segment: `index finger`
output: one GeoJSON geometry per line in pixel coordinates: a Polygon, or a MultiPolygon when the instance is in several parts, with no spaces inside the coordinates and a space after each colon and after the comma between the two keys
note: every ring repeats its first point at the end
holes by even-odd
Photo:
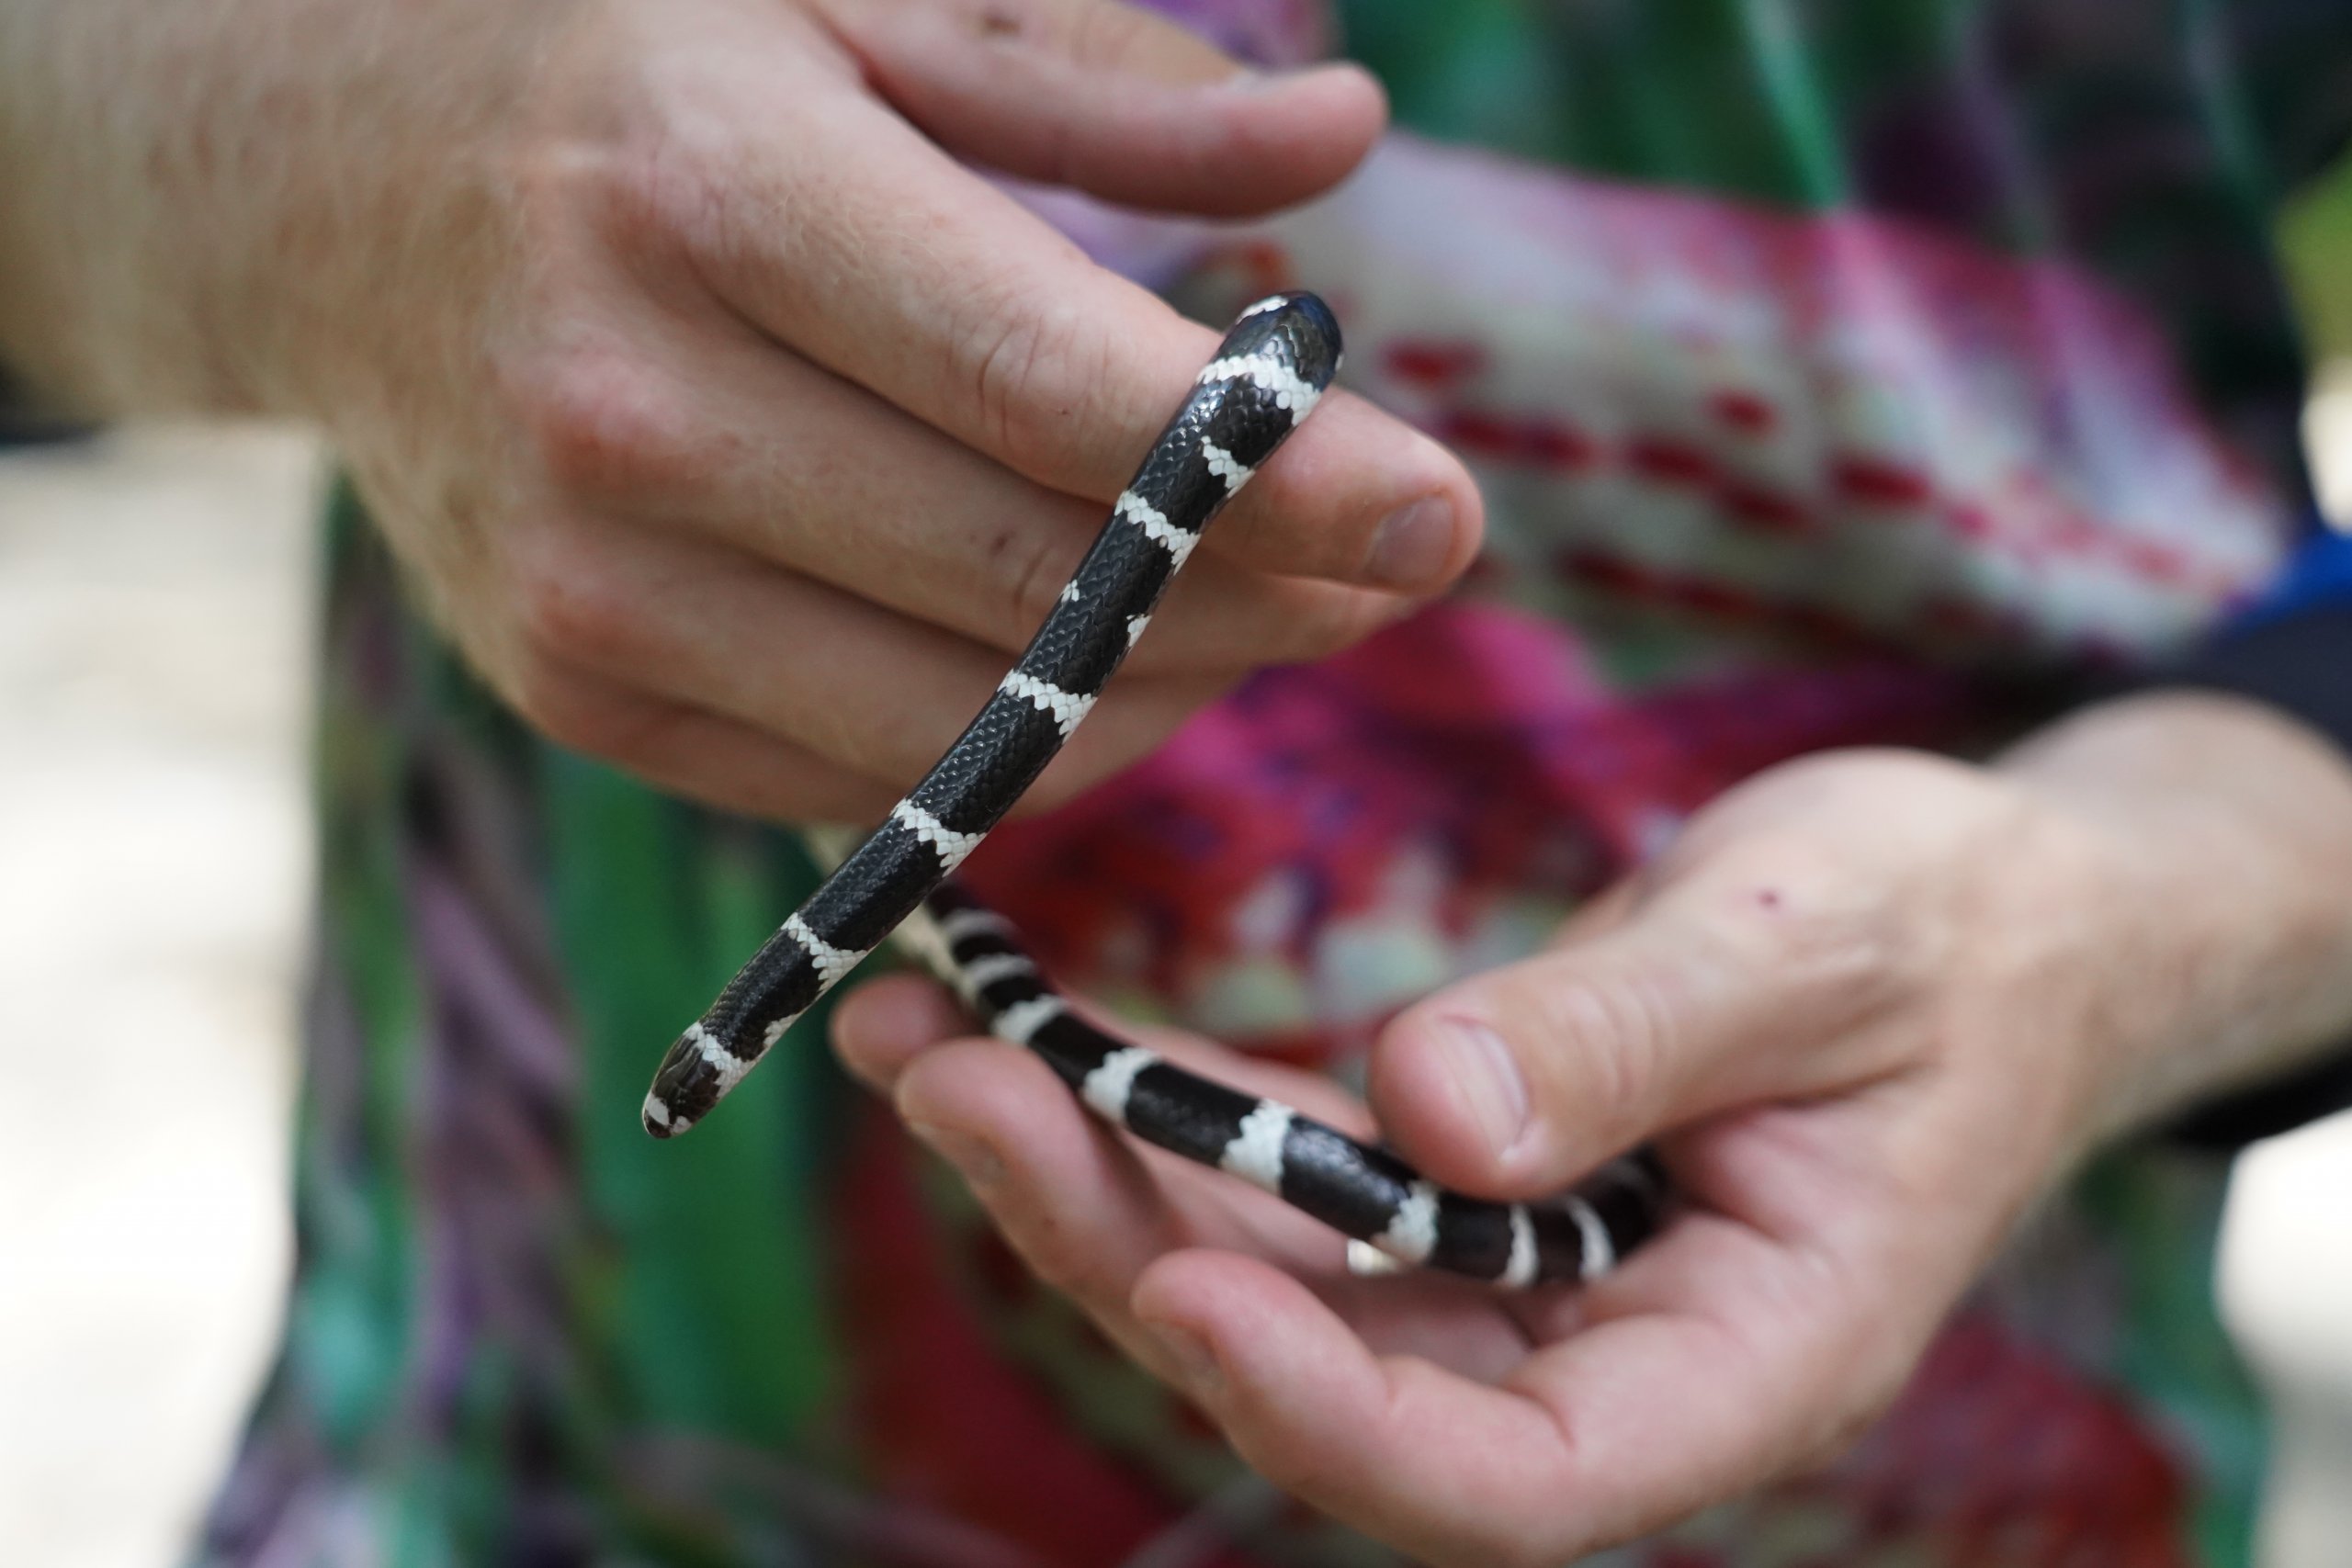
{"type": "MultiPolygon", "coordinates": [[[[881,105],[844,86],[741,175],[695,260],[716,293],[765,333],[1010,468],[1053,489],[1108,503],[1216,347],[1217,334],[1091,261],[1048,225],[950,159],[881,105]]],[[[1358,399],[1335,394],[1241,497],[1210,537],[1208,547],[1269,570],[1424,592],[1440,587],[1464,567],[1476,547],[1481,510],[1469,476],[1437,443],[1358,399]]]]}

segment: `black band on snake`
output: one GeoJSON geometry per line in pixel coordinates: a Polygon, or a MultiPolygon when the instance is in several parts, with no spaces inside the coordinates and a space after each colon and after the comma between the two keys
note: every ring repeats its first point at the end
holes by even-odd
{"type": "Polygon", "coordinates": [[[1563,1198],[1539,1204],[1503,1204],[1459,1196],[1423,1179],[1401,1160],[1286,1108],[1204,1079],[1088,1023],[1052,989],[1004,920],[945,880],[1034,782],[1102,693],[1206,525],[1310,412],[1337,372],[1341,344],[1336,320],[1313,294],[1274,295],[1244,310],[1146,458],[1035,637],[972,724],[886,821],[847,855],[667,1052],[643,1106],[644,1127],[655,1137],[675,1137],[708,1113],[802,1013],[894,931],[957,991],[993,1034],[1034,1049],[1097,1114],[1146,1141],[1246,1179],[1351,1236],[1350,1265],[1362,1272],[1423,1265],[1513,1287],[1594,1279],[1657,1229],[1666,1189],[1654,1159],[1640,1154],[1611,1163],[1563,1198]]]}

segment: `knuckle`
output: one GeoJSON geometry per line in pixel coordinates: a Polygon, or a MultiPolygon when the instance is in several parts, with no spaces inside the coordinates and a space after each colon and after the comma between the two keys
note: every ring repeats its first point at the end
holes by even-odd
{"type": "Polygon", "coordinates": [[[517,662],[507,682],[509,698],[518,713],[544,736],[568,750],[622,761],[642,743],[643,723],[551,660],[526,652],[517,662]]]}
{"type": "Polygon", "coordinates": [[[628,254],[695,254],[727,231],[729,209],[722,182],[711,176],[714,164],[722,162],[715,154],[696,152],[673,140],[603,160],[596,169],[593,197],[604,231],[628,254]]]}
{"type": "Polygon", "coordinates": [[[1068,471],[1082,453],[1078,413],[1087,403],[1085,389],[1107,384],[1113,367],[1101,328],[1070,304],[1016,299],[999,308],[978,311],[979,325],[960,335],[952,348],[954,383],[965,387],[979,434],[990,452],[1017,469],[1035,474],[1068,471]]]}
{"type": "Polygon", "coordinates": [[[530,128],[511,145],[504,164],[517,206],[533,219],[541,238],[596,240],[633,256],[675,256],[722,216],[731,172],[741,164],[742,141],[735,128],[720,117],[684,112],[663,97],[677,85],[654,86],[639,63],[621,64],[622,51],[607,47],[600,62],[551,62],[542,94],[527,117],[530,128]]]}
{"type": "Polygon", "coordinates": [[[527,649],[557,662],[605,663],[624,653],[636,638],[639,611],[626,583],[599,561],[594,551],[583,546],[572,530],[544,526],[531,530],[511,549],[507,567],[516,624],[527,649]]]}
{"type": "Polygon", "coordinates": [[[541,466],[559,492],[582,497],[614,499],[676,493],[704,468],[707,457],[681,398],[639,357],[616,348],[598,346],[570,349],[525,392],[526,420],[541,466]]]}

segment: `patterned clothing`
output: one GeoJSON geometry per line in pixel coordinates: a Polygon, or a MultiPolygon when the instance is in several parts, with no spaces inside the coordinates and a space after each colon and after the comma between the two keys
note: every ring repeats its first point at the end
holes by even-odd
{"type": "MultiPolygon", "coordinates": [[[[1740,777],[1808,750],[1868,741],[1974,750],[2071,699],[2084,682],[2188,648],[2276,576],[2309,504],[2292,439],[2302,368],[2267,234],[2275,200],[2341,143],[2352,19],[2334,0],[1170,0],[1162,7],[1255,59],[1297,61],[1342,42],[1386,79],[1404,126],[1344,189],[1298,213],[1239,229],[1152,220],[1024,192],[1091,250],[1208,317],[1275,285],[1324,292],[1349,330],[1351,384],[1464,453],[1490,502],[1491,546],[1462,593],[1330,661],[1263,672],[1141,766],[1050,818],[1005,829],[967,870],[1069,982],[1121,1008],[1344,1075],[1374,1026],[1406,998],[1517,954],[1740,777]]],[[[1379,1564],[1396,1560],[1250,1478],[1205,1425],[1026,1276],[961,1192],[831,1065],[820,1009],[706,1127],[673,1145],[644,1139],[635,1111],[654,1059],[812,880],[789,835],[685,806],[529,737],[399,604],[391,567],[348,498],[335,514],[321,764],[325,891],[300,1149],[301,1261],[282,1356],[198,1556],[210,1564],[1379,1564]]],[[[1895,1409],[1842,1460],[1604,1559],[1638,1568],[2216,1568],[2245,1561],[2262,1427],[2209,1302],[2220,1159],[2154,1143],[2109,1155],[2030,1227],[1944,1334],[1895,1409]]]]}

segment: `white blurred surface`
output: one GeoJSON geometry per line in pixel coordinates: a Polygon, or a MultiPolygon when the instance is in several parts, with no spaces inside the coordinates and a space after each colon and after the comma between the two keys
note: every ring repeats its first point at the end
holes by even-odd
{"type": "Polygon", "coordinates": [[[173,1562],[212,1486],[271,1343],[288,1252],[285,1194],[294,969],[309,875],[301,744],[311,659],[307,604],[316,457],[306,443],[273,431],[217,429],[140,431],[91,446],[0,455],[0,1563],[35,1568],[142,1568],[173,1562]]]}
{"type": "MultiPolygon", "coordinates": [[[[2224,1319],[2270,1402],[2275,1441],[2256,1551],[2261,1568],[2343,1568],[2352,1562],[2352,1113],[2345,1113],[2251,1148],[2237,1163],[2225,1214],[2218,1290],[2224,1319]]],[[[2306,412],[2305,434],[2322,511],[2338,530],[2352,534],[2352,359],[2324,366],[2306,412]]]]}
{"type": "Polygon", "coordinates": [[[2305,417],[2305,443],[2312,456],[2313,476],[2321,508],[2339,531],[2352,532],[2352,360],[2339,360],[2324,367],[2318,375],[2305,417]]]}
{"type": "MultiPolygon", "coordinates": [[[[311,665],[308,586],[317,457],[302,440],[267,430],[139,431],[89,448],[0,456],[0,1566],[156,1568],[171,1562],[214,1483],[272,1340],[288,1258],[286,1115],[292,1077],[292,993],[310,869],[301,738],[311,665]]],[[[2242,1163],[2224,1242],[2223,1303],[2278,1404],[2280,1442],[2263,1540],[2263,1568],[2342,1568],[2352,1560],[2352,1116],[2263,1145],[2242,1163]]],[[[2352,459],[2352,375],[2312,420],[2352,459]]],[[[2352,517],[2352,460],[2332,473],[2352,517]]]]}
{"type": "Polygon", "coordinates": [[[2225,1320],[2269,1398],[2275,1446],[2258,1539],[2263,1568],[2341,1568],[2352,1560],[2352,1113],[2344,1113],[2252,1147],[2237,1161],[2225,1215],[2221,1262],[2221,1299],[2225,1320]]]}

